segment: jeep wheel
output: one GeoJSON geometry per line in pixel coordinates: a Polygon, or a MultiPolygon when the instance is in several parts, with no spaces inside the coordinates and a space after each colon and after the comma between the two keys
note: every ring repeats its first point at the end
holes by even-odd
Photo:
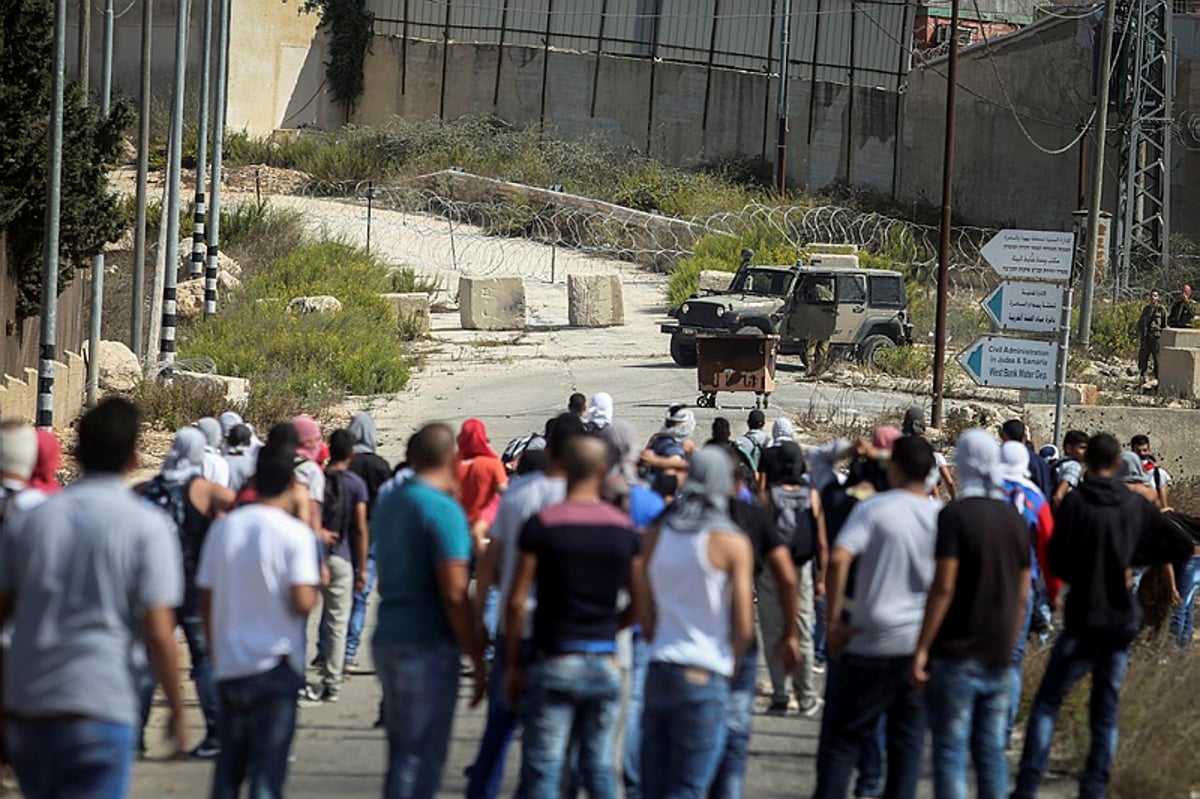
{"type": "Polygon", "coordinates": [[[872,366],[877,366],[876,359],[879,352],[896,346],[895,342],[886,335],[876,334],[867,337],[859,346],[858,351],[858,359],[861,363],[872,366]]]}
{"type": "Polygon", "coordinates": [[[681,367],[690,368],[694,368],[697,364],[697,359],[696,346],[694,341],[676,334],[671,336],[670,349],[670,354],[675,364],[681,367]]]}

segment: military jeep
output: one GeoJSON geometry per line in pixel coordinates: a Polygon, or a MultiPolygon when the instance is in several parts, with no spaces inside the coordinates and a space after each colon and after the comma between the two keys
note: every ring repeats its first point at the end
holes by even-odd
{"type": "Polygon", "coordinates": [[[856,262],[856,256],[814,256],[811,264],[781,265],[751,265],[752,253],[747,252],[727,291],[713,295],[694,295],[669,314],[675,321],[661,325],[661,332],[671,335],[670,354],[676,364],[687,368],[696,366],[695,336],[700,333],[779,334],[781,354],[803,355],[807,339],[829,340],[831,356],[855,359],[872,364],[878,351],[913,341],[903,274],[841,265],[856,262]]]}

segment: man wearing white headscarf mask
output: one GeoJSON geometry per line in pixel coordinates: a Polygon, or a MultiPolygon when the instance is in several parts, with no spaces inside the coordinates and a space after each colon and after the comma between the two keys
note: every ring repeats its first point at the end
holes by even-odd
{"type": "Polygon", "coordinates": [[[205,479],[224,487],[229,487],[230,483],[229,465],[220,454],[223,446],[223,439],[221,423],[211,417],[203,417],[195,425],[204,436],[206,443],[203,459],[202,473],[205,479]]]}
{"type": "Polygon", "coordinates": [[[651,482],[660,493],[674,493],[673,488],[664,487],[672,478],[677,479],[689,469],[688,457],[696,448],[690,438],[696,427],[696,420],[692,411],[683,405],[673,405],[669,410],[663,427],[651,440],[641,455],[641,462],[650,472],[651,482]]]}
{"type": "Polygon", "coordinates": [[[608,393],[600,392],[593,395],[589,403],[589,407],[584,419],[590,431],[595,432],[601,431],[610,426],[614,419],[614,405],[613,398],[608,393]]]}
{"type": "Polygon", "coordinates": [[[1031,460],[1029,448],[1023,441],[1010,440],[1001,445],[1000,466],[1008,499],[1022,516],[1030,533],[1033,552],[1031,559],[1031,593],[1026,602],[1023,623],[1014,643],[1011,657],[1009,722],[1007,739],[1010,739],[1021,697],[1024,656],[1028,637],[1032,628],[1035,612],[1048,621],[1063,584],[1048,569],[1048,546],[1054,530],[1054,517],[1049,501],[1032,478],[1030,466],[1031,460]]]}
{"type": "Polygon", "coordinates": [[[980,797],[1005,797],[1008,790],[1008,765],[1005,753],[1009,720],[1010,685],[1009,676],[1012,644],[1025,619],[1031,568],[1029,532],[1022,517],[1005,498],[1000,466],[1000,448],[990,434],[978,429],[965,432],[958,441],[955,462],[960,480],[958,497],[939,514],[936,553],[936,568],[911,669],[913,685],[929,684],[926,696],[929,724],[932,732],[935,793],[939,796],[965,796],[967,792],[966,752],[972,752],[980,797]]]}
{"type": "Polygon", "coordinates": [[[644,562],[635,562],[633,584],[649,588],[638,593],[638,615],[650,643],[642,735],[642,779],[645,786],[671,786],[679,796],[703,796],[714,778],[723,753],[730,686],[737,662],[754,637],[752,588],[753,554],[748,538],[738,531],[728,512],[734,488],[734,464],[726,449],[706,446],[693,456],[690,473],[676,500],[656,528],[644,536],[644,562]]]}
{"type": "MultiPolygon", "coordinates": [[[[206,724],[206,737],[192,752],[192,757],[215,758],[220,750],[217,728],[218,703],[211,657],[200,611],[200,601],[196,578],[201,549],[209,528],[215,519],[232,508],[236,497],[229,488],[212,482],[202,475],[208,450],[204,433],[194,426],[179,430],[159,474],[137,489],[143,498],[166,512],[177,530],[183,556],[184,602],[176,611],[177,621],[183,629],[190,654],[193,680],[206,724]]],[[[143,694],[143,727],[149,710],[149,697],[143,694]]]]}

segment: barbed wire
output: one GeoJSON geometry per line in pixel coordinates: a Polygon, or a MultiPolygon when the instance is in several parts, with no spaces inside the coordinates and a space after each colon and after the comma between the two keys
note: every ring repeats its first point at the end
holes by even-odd
{"type": "MultiPolygon", "coordinates": [[[[818,243],[858,246],[862,252],[887,258],[918,282],[931,284],[935,281],[940,234],[935,226],[838,205],[774,205],[756,202],[737,210],[687,218],[667,217],[560,192],[457,173],[440,173],[408,184],[379,184],[373,181],[307,184],[293,196],[279,195],[273,200],[300,210],[313,230],[387,253],[388,259],[411,265],[425,274],[442,279],[442,288],[456,297],[456,275],[477,276],[506,275],[548,280],[567,274],[612,268],[597,259],[621,260],[665,274],[694,253],[697,242],[707,234],[740,238],[766,231],[799,251],[818,243]],[[450,174],[456,179],[434,187],[420,184],[450,174]]],[[[977,226],[956,226],[951,230],[950,290],[957,292],[987,292],[998,279],[980,251],[996,230],[977,226]]],[[[1118,293],[1123,300],[1142,296],[1146,291],[1138,285],[1118,293]]],[[[1112,296],[1110,276],[1106,274],[1099,288],[1101,296],[1112,296]]]]}

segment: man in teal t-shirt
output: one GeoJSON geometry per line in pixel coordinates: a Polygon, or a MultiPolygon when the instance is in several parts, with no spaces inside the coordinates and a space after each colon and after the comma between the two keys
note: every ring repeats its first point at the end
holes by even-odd
{"type": "Polygon", "coordinates": [[[437,793],[446,757],[457,697],[461,654],[466,653],[472,660],[475,684],[474,705],[484,695],[485,679],[481,646],[474,633],[468,592],[471,539],[465,514],[452,495],[455,484],[455,436],[450,427],[434,423],[419,430],[408,442],[407,460],[415,475],[402,486],[381,496],[371,520],[371,540],[375,543],[381,601],[374,639],[374,658],[382,689],[389,753],[384,799],[405,796],[432,796],[437,793]]]}

